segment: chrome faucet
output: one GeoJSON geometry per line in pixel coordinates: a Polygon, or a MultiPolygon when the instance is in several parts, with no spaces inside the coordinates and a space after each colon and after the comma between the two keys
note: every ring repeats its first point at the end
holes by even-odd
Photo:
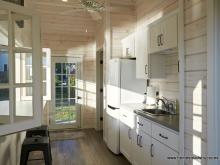
{"type": "Polygon", "coordinates": [[[159,101],[163,102],[162,103],[162,108],[165,108],[163,109],[171,113],[172,114],[176,114],[176,108],[177,110],[176,106],[177,108],[177,102],[172,100],[170,100],[162,96],[162,98],[156,98],[156,104],[159,105],[159,101]]]}

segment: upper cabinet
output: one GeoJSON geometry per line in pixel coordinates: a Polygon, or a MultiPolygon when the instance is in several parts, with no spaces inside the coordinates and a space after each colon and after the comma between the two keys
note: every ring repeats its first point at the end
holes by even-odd
{"type": "Polygon", "coordinates": [[[148,29],[146,28],[136,29],[135,40],[135,46],[136,64],[136,78],[139,79],[148,79],[149,77],[148,68],[149,70],[148,61],[148,55],[147,46],[148,40],[147,42],[148,34],[148,29]]]}
{"type": "Polygon", "coordinates": [[[136,65],[136,78],[139,79],[158,79],[165,78],[165,65],[164,60],[165,62],[165,58],[164,56],[160,54],[156,54],[152,56],[149,55],[148,46],[147,46],[149,42],[148,38],[149,34],[149,30],[148,27],[144,27],[136,30],[135,41],[135,45],[136,65]]]}
{"type": "Polygon", "coordinates": [[[173,15],[164,18],[150,25],[149,28],[150,35],[149,36],[149,54],[159,52],[170,49],[177,48],[178,46],[178,19],[177,14],[171,14],[173,15]]]}
{"type": "Polygon", "coordinates": [[[122,53],[123,57],[135,57],[135,38],[134,34],[131,34],[125,38],[121,40],[122,44],[123,54],[122,53]]]}

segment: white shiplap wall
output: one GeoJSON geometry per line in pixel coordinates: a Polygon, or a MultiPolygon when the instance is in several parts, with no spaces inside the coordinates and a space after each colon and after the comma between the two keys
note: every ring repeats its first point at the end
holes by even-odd
{"type": "MultiPolygon", "coordinates": [[[[184,21],[184,26],[185,32],[184,36],[185,40],[185,156],[207,156],[207,19],[206,4],[207,0],[185,0],[184,21]]],[[[196,164],[206,165],[208,161],[204,160],[200,161],[192,160],[186,160],[185,164],[189,165],[198,163],[196,164]]]]}

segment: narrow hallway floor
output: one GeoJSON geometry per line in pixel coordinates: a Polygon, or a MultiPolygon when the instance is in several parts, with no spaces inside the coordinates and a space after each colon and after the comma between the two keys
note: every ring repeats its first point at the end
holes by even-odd
{"type": "MultiPolygon", "coordinates": [[[[66,130],[68,131],[50,132],[51,142],[51,146],[53,161],[53,165],[130,165],[130,164],[123,155],[115,155],[109,151],[104,142],[102,136],[102,132],[98,132],[93,129],[87,129],[83,130],[74,131],[66,130]]],[[[43,154],[39,152],[31,153],[29,159],[39,159],[43,158],[43,154]]],[[[44,161],[40,160],[32,160],[28,161],[28,165],[44,165],[44,161]]]]}

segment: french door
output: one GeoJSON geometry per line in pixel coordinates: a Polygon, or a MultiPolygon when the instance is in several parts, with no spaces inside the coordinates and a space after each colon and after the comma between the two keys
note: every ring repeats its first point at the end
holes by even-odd
{"type": "Polygon", "coordinates": [[[50,127],[51,129],[74,128],[79,128],[80,126],[80,111],[81,105],[80,107],[81,102],[82,94],[79,83],[82,81],[80,80],[81,74],[81,59],[77,58],[65,57],[56,57],[52,58],[52,92],[52,109],[50,115],[50,127]]]}

